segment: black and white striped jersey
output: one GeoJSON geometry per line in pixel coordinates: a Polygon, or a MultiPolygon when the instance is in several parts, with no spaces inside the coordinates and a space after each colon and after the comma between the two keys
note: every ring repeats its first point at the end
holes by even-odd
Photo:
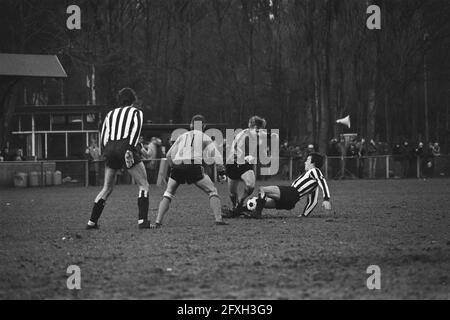
{"type": "Polygon", "coordinates": [[[101,139],[104,147],[110,141],[117,141],[125,139],[129,139],[129,145],[136,147],[141,133],[143,122],[143,112],[140,110],[132,106],[127,106],[125,107],[120,107],[110,111],[107,115],[102,126],[101,139]]]}
{"type": "Polygon", "coordinates": [[[330,200],[330,194],[328,186],[326,181],[321,171],[317,167],[309,170],[300,176],[296,179],[294,181],[291,185],[292,187],[296,188],[299,193],[300,197],[310,193],[318,187],[322,188],[323,196],[324,200],[330,200]]]}

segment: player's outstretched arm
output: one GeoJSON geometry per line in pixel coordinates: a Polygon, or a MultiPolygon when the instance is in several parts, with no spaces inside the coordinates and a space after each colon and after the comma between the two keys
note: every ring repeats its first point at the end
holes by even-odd
{"type": "Polygon", "coordinates": [[[328,185],[326,180],[323,175],[319,169],[315,168],[316,169],[312,169],[312,175],[317,182],[319,186],[322,190],[323,194],[324,202],[329,202],[331,195],[330,197],[330,193],[328,185]]]}

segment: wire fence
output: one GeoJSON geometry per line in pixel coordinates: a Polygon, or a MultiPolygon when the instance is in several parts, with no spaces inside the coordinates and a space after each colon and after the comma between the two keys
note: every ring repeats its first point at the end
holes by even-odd
{"type": "MultiPolygon", "coordinates": [[[[390,155],[378,155],[380,156],[350,157],[326,157],[322,171],[327,179],[381,179],[416,178],[420,179],[429,178],[450,177],[450,156],[442,156],[431,158],[403,158],[390,155]]],[[[0,162],[0,182],[5,186],[28,187],[42,187],[55,185],[74,186],[100,186],[104,184],[105,161],[73,160],[57,160],[51,161],[0,162]]],[[[261,165],[255,165],[255,170],[258,180],[278,179],[285,180],[292,180],[304,171],[304,159],[297,157],[282,158],[279,161],[278,171],[269,176],[261,175],[261,165]]],[[[166,185],[170,170],[166,159],[155,159],[151,160],[143,160],[147,173],[149,184],[166,185]]],[[[133,184],[134,182],[127,170],[118,170],[116,177],[116,184],[133,184]]],[[[206,172],[215,183],[218,179],[217,167],[215,165],[204,166],[206,172]]]]}
{"type": "Polygon", "coordinates": [[[349,157],[327,157],[325,161],[324,170],[324,175],[330,179],[367,179],[416,178],[420,179],[425,178],[450,177],[450,156],[440,156],[431,158],[415,157],[404,157],[388,155],[381,155],[379,156],[349,157]]]}
{"type": "MultiPolygon", "coordinates": [[[[410,178],[427,178],[450,177],[450,156],[446,155],[432,158],[414,157],[407,158],[388,155],[379,155],[377,156],[351,157],[326,157],[322,171],[327,179],[387,179],[410,178]]],[[[279,159],[279,169],[276,175],[279,179],[287,180],[291,180],[298,176],[304,172],[304,163],[305,159],[301,157],[283,157],[279,159]]],[[[258,175],[261,179],[265,180],[264,176],[258,175]]]]}

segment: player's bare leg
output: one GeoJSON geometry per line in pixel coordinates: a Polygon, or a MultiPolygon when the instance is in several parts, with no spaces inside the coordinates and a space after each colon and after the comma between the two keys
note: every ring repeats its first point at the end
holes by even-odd
{"type": "Polygon", "coordinates": [[[149,228],[150,224],[148,220],[149,200],[149,183],[148,183],[146,170],[144,164],[141,162],[127,170],[137,184],[139,188],[138,205],[138,223],[140,228],[149,228]]]}
{"type": "Polygon", "coordinates": [[[218,225],[222,225],[227,224],[223,221],[222,217],[221,208],[221,203],[217,190],[214,185],[209,176],[205,175],[204,174],[204,178],[201,180],[196,182],[195,185],[205,192],[209,196],[210,204],[212,210],[214,215],[216,224],[218,225]]]}
{"type": "Polygon", "coordinates": [[[259,188],[259,195],[261,198],[265,198],[265,197],[269,199],[280,200],[281,194],[280,189],[276,186],[265,186],[259,188]]]}
{"type": "Polygon", "coordinates": [[[237,212],[238,200],[238,191],[239,185],[241,182],[241,180],[234,180],[229,178],[228,181],[228,187],[230,198],[232,205],[231,209],[229,208],[225,208],[222,216],[225,218],[236,218],[240,216],[240,212],[237,212]]]}
{"type": "Polygon", "coordinates": [[[237,206],[238,200],[238,189],[240,181],[241,180],[238,180],[228,179],[228,188],[230,196],[230,199],[232,203],[232,207],[234,208],[237,206]]]}
{"type": "Polygon", "coordinates": [[[253,193],[255,186],[256,177],[255,176],[255,172],[252,170],[250,170],[241,175],[241,179],[244,183],[245,185],[243,194],[239,198],[238,203],[238,207],[245,207],[245,202],[248,197],[253,193]]]}
{"type": "Polygon", "coordinates": [[[158,227],[162,225],[163,221],[165,215],[169,209],[171,201],[172,201],[179,186],[179,185],[174,179],[170,178],[169,177],[166,190],[165,190],[163,198],[160,203],[156,220],[155,227],[158,227]]]}
{"type": "Polygon", "coordinates": [[[91,217],[87,225],[87,229],[98,229],[98,221],[104,208],[106,201],[112,192],[114,187],[117,170],[105,167],[105,171],[104,184],[102,189],[97,196],[91,213],[91,217]]]}

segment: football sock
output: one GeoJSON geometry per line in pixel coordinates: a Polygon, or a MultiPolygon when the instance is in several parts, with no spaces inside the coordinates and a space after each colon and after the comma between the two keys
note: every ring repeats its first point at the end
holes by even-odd
{"type": "Polygon", "coordinates": [[[230,197],[233,207],[236,207],[237,205],[237,195],[235,194],[230,194],[230,197]]]}
{"type": "Polygon", "coordinates": [[[144,221],[148,220],[149,200],[148,195],[148,191],[141,190],[140,193],[140,195],[138,199],[139,222],[140,223],[144,221]]]}
{"type": "Polygon", "coordinates": [[[256,211],[261,211],[264,207],[266,203],[267,199],[265,193],[264,196],[260,193],[259,192],[257,202],[256,211]]]}
{"type": "Polygon", "coordinates": [[[246,204],[245,199],[243,199],[238,203],[237,207],[236,207],[239,212],[245,211],[247,208],[246,204]]]}
{"type": "Polygon", "coordinates": [[[210,196],[210,206],[212,210],[216,221],[220,221],[222,220],[221,203],[220,198],[216,195],[214,196],[210,196]]]}
{"type": "Polygon", "coordinates": [[[101,215],[104,208],[105,204],[106,201],[104,199],[100,199],[98,202],[94,203],[91,214],[90,222],[92,222],[96,225],[101,215]]]}

